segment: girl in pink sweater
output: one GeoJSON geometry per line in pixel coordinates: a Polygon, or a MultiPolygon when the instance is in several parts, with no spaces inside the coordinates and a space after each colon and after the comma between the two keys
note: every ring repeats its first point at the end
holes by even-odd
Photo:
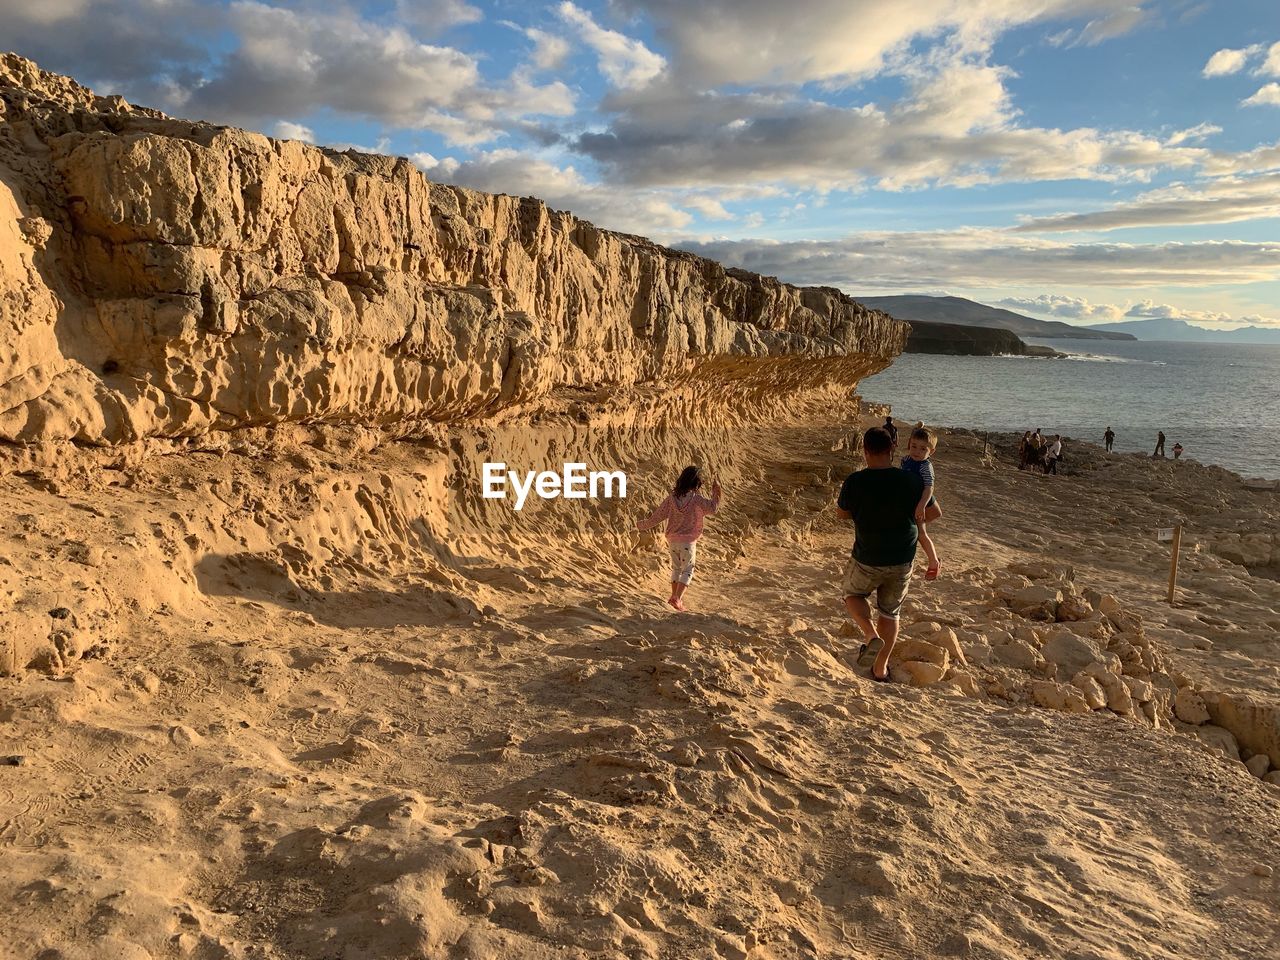
{"type": "Polygon", "coordinates": [[[667,602],[678,611],[686,610],[681,598],[692,578],[696,557],[696,542],[703,533],[705,515],[716,513],[721,498],[721,488],[718,482],[712,484],[712,496],[709,500],[697,492],[703,483],[699,467],[689,466],[682,471],[671,494],[667,496],[651,516],[637,525],[640,530],[649,530],[665,520],[671,565],[671,595],[667,602]]]}

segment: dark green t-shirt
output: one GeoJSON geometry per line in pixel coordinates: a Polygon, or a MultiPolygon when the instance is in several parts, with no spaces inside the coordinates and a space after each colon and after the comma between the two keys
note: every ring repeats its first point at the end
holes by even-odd
{"type": "Polygon", "coordinates": [[[914,560],[918,538],[914,514],[924,489],[920,477],[895,467],[858,470],[845,479],[838,498],[838,507],[851,513],[857,537],[852,552],[856,560],[869,566],[894,566],[910,563],[914,560]]]}

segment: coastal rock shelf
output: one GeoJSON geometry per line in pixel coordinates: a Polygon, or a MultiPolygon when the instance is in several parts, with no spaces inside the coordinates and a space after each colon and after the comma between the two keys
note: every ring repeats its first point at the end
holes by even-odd
{"type": "Polygon", "coordinates": [[[421,424],[476,417],[543,397],[560,388],[614,388],[680,382],[716,396],[726,382],[777,392],[853,386],[901,353],[908,327],[829,288],[798,288],[598,227],[535,201],[430,183],[407,159],[331,151],[209,124],[182,121],[93,92],[11,54],[0,58],[0,304],[0,337],[9,347],[0,360],[0,438],[14,441],[72,439],[97,445],[288,422],[369,423],[404,433],[421,424]]]}

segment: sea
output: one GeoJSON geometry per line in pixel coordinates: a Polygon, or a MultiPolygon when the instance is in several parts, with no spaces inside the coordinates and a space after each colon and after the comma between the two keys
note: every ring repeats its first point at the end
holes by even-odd
{"type": "Polygon", "coordinates": [[[1148,341],[1026,339],[1068,354],[1067,360],[1014,357],[960,357],[904,353],[889,369],[860,383],[858,391],[867,402],[891,404],[896,417],[935,425],[1017,433],[1035,429],[1101,445],[1108,424],[1116,433],[1115,450],[1153,453],[1160,429],[1166,434],[1166,454],[1179,441],[1185,449],[1184,458],[1220,465],[1246,476],[1280,480],[1280,345],[1218,344],[1148,341]]]}

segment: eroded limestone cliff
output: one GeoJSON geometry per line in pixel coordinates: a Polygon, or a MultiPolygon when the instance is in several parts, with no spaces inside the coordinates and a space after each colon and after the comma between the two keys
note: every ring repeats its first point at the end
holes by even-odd
{"type": "Polygon", "coordinates": [[[889,363],[905,344],[906,326],[831,289],[794,287],[595,226],[531,200],[431,183],[406,159],[332,151],[209,124],[178,120],[91,91],[15,55],[0,56],[0,341],[0,438],[11,441],[66,440],[103,444],[291,422],[367,423],[407,433],[426,423],[470,418],[538,398],[561,388],[613,388],[678,382],[722,392],[729,381],[779,391],[838,385],[846,388],[889,363]]]}

